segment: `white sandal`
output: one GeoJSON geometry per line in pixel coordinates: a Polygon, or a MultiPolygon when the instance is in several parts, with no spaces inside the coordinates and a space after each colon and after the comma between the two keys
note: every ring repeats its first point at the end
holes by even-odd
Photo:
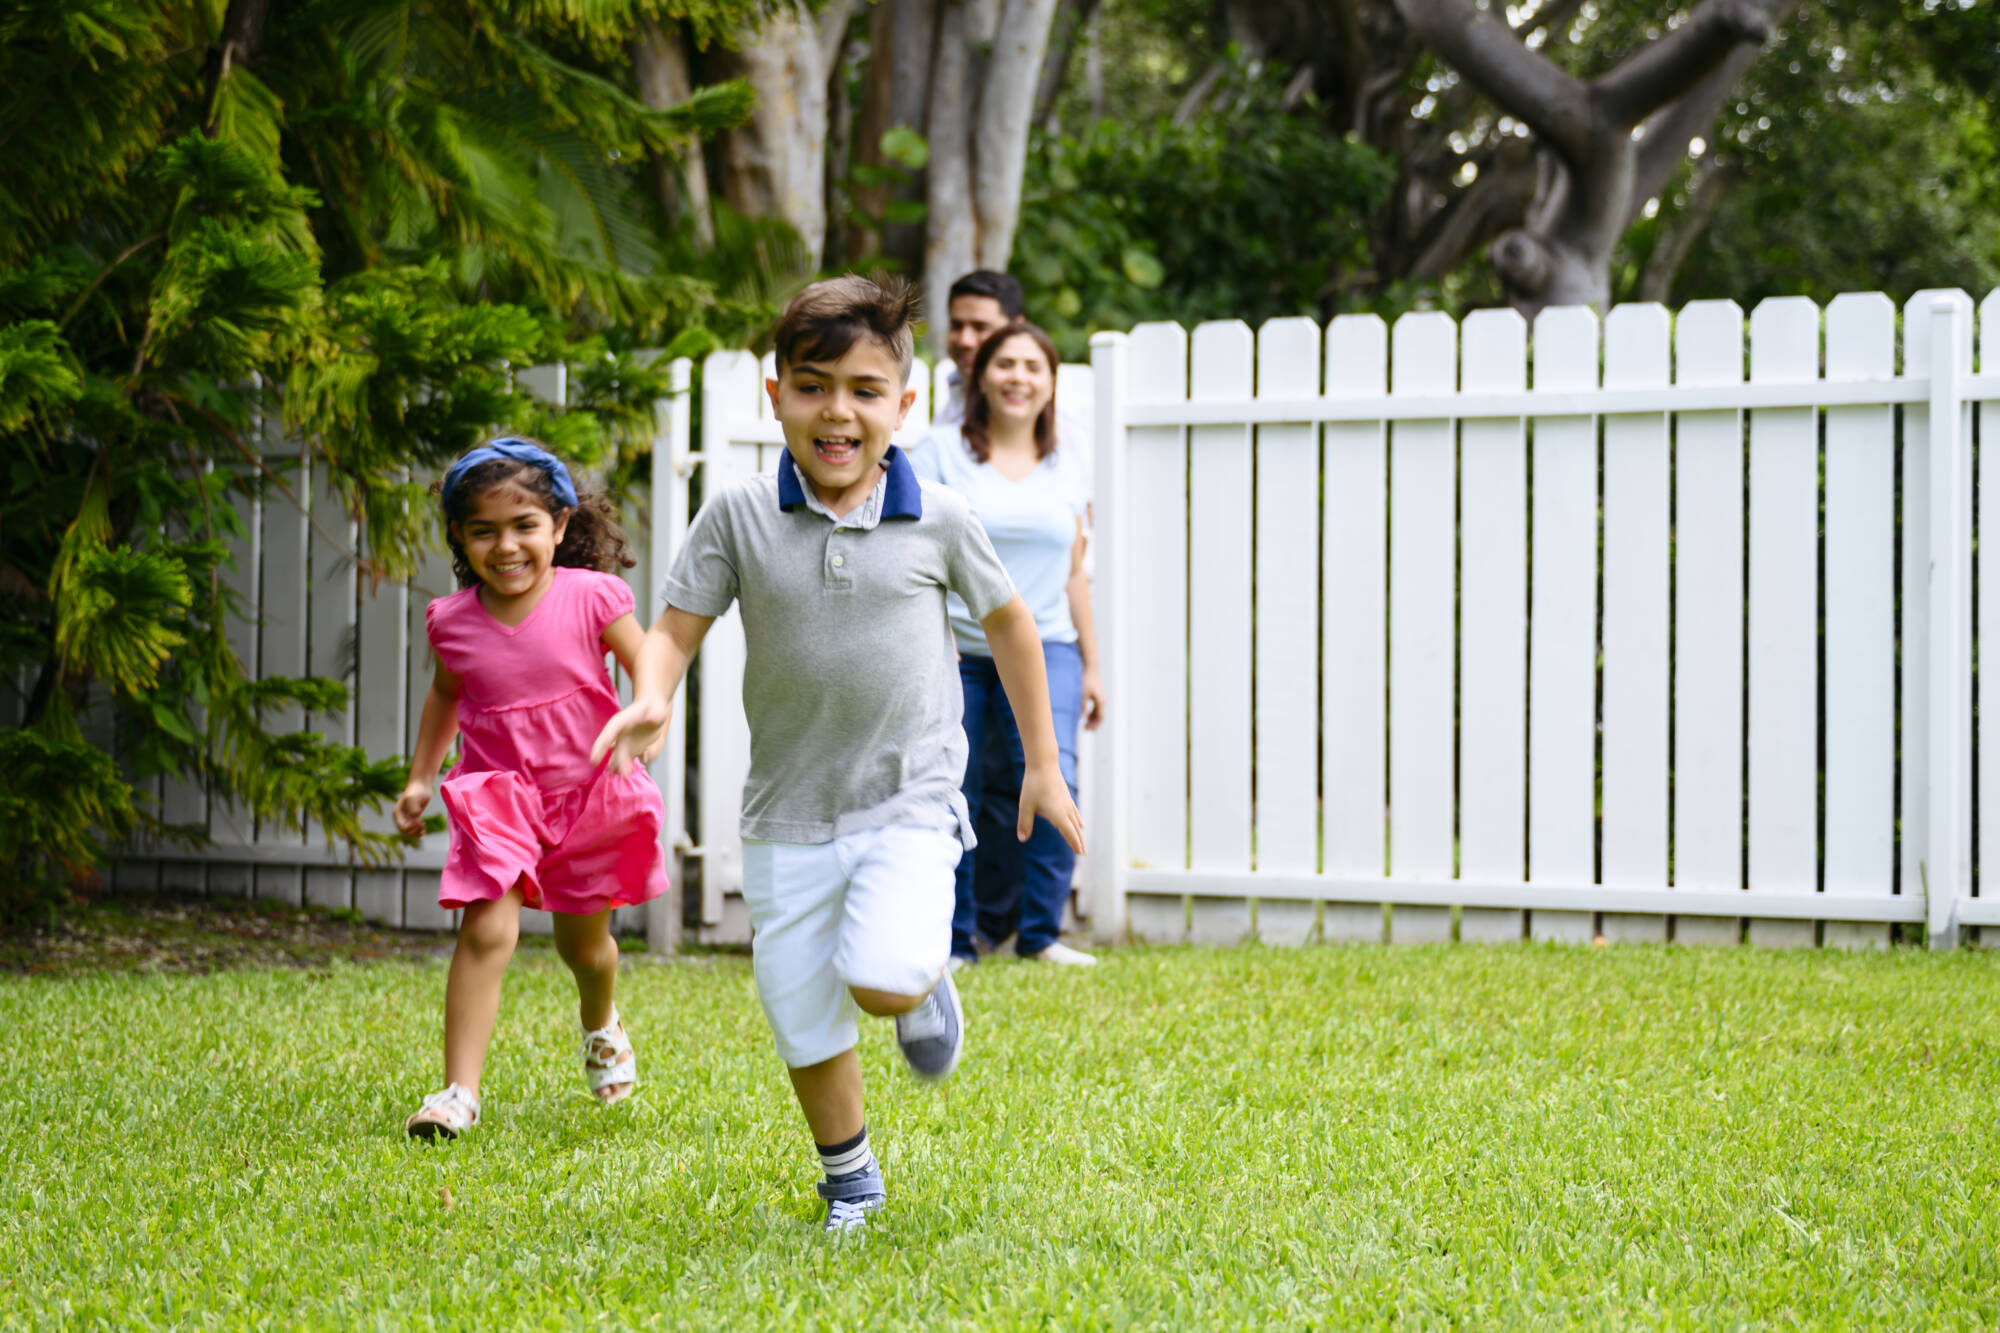
{"type": "Polygon", "coordinates": [[[581,1054],[587,1088],[600,1103],[607,1106],[617,1103],[631,1094],[636,1078],[636,1056],[614,1005],[609,1024],[599,1029],[582,1031],[581,1054]]]}
{"type": "Polygon", "coordinates": [[[414,1113],[406,1123],[406,1131],[410,1136],[432,1140],[439,1138],[453,1139],[478,1123],[480,1112],[479,1099],[456,1083],[450,1083],[442,1090],[425,1097],[418,1112],[414,1113]]]}

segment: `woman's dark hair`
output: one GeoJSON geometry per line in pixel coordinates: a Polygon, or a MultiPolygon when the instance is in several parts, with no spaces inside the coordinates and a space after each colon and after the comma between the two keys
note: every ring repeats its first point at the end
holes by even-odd
{"type": "Polygon", "coordinates": [[[982,385],[985,372],[1001,346],[1012,337],[1025,336],[1034,341],[1047,361],[1052,379],[1050,399],[1036,418],[1034,432],[1038,459],[1047,458],[1056,448],[1054,376],[1060,363],[1055,348],[1047,333],[1027,320],[1015,320],[991,333],[976,352],[966,393],[966,409],[961,434],[966,449],[977,461],[986,462],[990,453],[990,411],[982,385]]]}
{"type": "MultiPolygon", "coordinates": [[[[466,520],[478,497],[495,486],[514,485],[547,509],[553,520],[561,517],[565,509],[557,496],[549,473],[535,465],[508,459],[493,459],[474,465],[454,487],[448,499],[441,496],[441,482],[432,484],[432,493],[441,497],[454,573],[461,588],[473,587],[479,582],[452,527],[466,520]]],[[[614,509],[603,492],[579,492],[579,503],[570,513],[564,537],[553,556],[553,565],[609,572],[637,565],[614,509]]]]}

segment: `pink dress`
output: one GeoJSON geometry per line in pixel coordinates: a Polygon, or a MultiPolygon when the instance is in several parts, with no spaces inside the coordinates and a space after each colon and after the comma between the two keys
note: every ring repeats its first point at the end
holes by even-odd
{"type": "Polygon", "coordinates": [[[620,707],[606,665],[601,633],[618,617],[634,612],[633,594],[619,578],[590,570],[556,567],[550,587],[521,625],[504,626],[482,606],[477,586],[431,601],[426,612],[429,641],[441,664],[462,680],[458,711],[463,759],[440,786],[450,825],[450,847],[438,901],[445,909],[501,897],[519,882],[527,905],[556,912],[585,915],[653,899],[668,888],[662,849],[663,802],[658,787],[642,769],[621,777],[589,761],[589,750],[604,724],[620,707]]]}

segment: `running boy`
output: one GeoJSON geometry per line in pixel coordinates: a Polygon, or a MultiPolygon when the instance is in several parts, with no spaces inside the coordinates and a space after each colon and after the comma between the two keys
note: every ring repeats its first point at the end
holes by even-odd
{"type": "Polygon", "coordinates": [[[887,1197],[865,1127],[856,1011],[896,1019],[897,1043],[914,1073],[935,1080],[952,1072],[962,1047],[962,1013],[948,968],[956,863],[974,839],[960,790],[967,760],[946,591],[956,591],[983,626],[1028,754],[1016,832],[1024,840],[1039,813],[1081,852],[1081,822],[1061,772],[1037,627],[965,500],[918,477],[890,438],[911,405],[913,294],[849,275],[811,285],[789,304],[774,334],[777,378],[765,383],[787,443],[777,469],[719,492],[702,506],[668,580],[664,609],[640,648],[633,703],[604,726],[592,754],[622,773],[657,735],[672,696],[713,619],[740,602],[747,647],[743,694],[753,745],[743,802],[744,880],[759,995],[824,1167],[827,1230],[858,1228],[887,1197]]]}

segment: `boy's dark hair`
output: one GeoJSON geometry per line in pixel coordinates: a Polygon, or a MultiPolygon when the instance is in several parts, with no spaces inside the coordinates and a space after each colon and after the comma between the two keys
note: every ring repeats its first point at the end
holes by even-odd
{"type": "Polygon", "coordinates": [[[950,286],[947,301],[947,309],[951,301],[963,296],[987,297],[997,302],[1008,321],[1022,318],[1025,310],[1024,291],[1019,281],[1007,273],[981,269],[966,273],[950,286]]]}
{"type": "MultiPolygon", "coordinates": [[[[431,487],[432,494],[440,496],[454,573],[461,588],[473,587],[479,582],[452,527],[465,521],[479,496],[496,486],[512,485],[528,494],[556,519],[565,511],[548,472],[532,464],[508,459],[494,459],[474,465],[454,487],[448,499],[441,495],[441,480],[431,487]]],[[[568,526],[551,562],[556,566],[591,569],[607,573],[637,565],[616,513],[604,493],[579,491],[579,504],[569,513],[568,526]]],[[[540,442],[517,436],[530,444],[540,442]]]]}
{"type": "MultiPolygon", "coordinates": [[[[974,358],[966,396],[965,418],[961,430],[961,440],[968,453],[982,463],[990,456],[990,411],[986,397],[979,387],[991,361],[1005,342],[1016,336],[1027,336],[1035,342],[1046,360],[1053,379],[1059,365],[1058,354],[1049,336],[1033,323],[1018,319],[997,329],[982,342],[974,358]]],[[[1055,424],[1055,396],[1052,382],[1050,400],[1038,415],[1034,427],[1037,459],[1047,458],[1057,447],[1055,424]]]]}
{"type": "Polygon", "coordinates": [[[843,357],[860,337],[870,337],[896,360],[905,384],[914,358],[913,324],[920,304],[914,287],[900,278],[885,276],[873,278],[850,274],[811,284],[790,301],[776,327],[773,340],[777,369],[781,375],[787,367],[804,362],[829,362],[843,357]]]}

